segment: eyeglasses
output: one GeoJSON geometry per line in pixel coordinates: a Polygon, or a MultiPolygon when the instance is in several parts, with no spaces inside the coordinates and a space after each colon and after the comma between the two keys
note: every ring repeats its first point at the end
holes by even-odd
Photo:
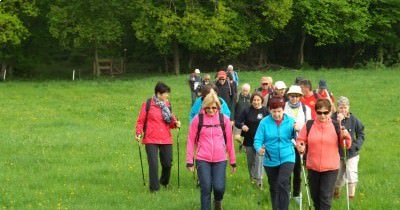
{"type": "Polygon", "coordinates": [[[214,110],[217,110],[218,107],[212,106],[214,107],[206,107],[203,109],[208,110],[212,110],[210,109],[214,110]]]}
{"type": "Polygon", "coordinates": [[[262,83],[262,85],[268,85],[270,83],[262,83]]]}
{"type": "Polygon", "coordinates": [[[320,111],[316,111],[317,115],[322,115],[322,114],[327,115],[331,112],[329,111],[323,111],[325,112],[320,111]]]}

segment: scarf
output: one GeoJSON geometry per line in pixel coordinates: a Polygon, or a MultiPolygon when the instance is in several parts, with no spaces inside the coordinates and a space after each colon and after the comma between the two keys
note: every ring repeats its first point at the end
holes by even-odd
{"type": "Polygon", "coordinates": [[[300,106],[300,102],[299,102],[295,104],[293,104],[289,102],[288,104],[290,108],[291,107],[293,109],[301,107],[300,106]]]}
{"type": "Polygon", "coordinates": [[[161,101],[155,96],[153,96],[153,99],[157,106],[161,108],[162,112],[162,116],[164,121],[168,124],[170,124],[172,121],[172,114],[170,110],[167,106],[165,102],[161,101]]]}

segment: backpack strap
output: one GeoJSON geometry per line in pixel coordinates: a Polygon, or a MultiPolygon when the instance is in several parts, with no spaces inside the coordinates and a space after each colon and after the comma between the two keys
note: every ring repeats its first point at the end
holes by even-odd
{"type": "Polygon", "coordinates": [[[307,137],[308,139],[309,132],[314,122],[314,120],[308,120],[306,123],[307,137]]]}
{"type": "Polygon", "coordinates": [[[200,132],[203,126],[204,115],[205,114],[202,113],[198,114],[199,121],[198,122],[198,127],[195,139],[195,143],[196,145],[199,139],[200,132]]]}
{"type": "MultiPolygon", "coordinates": [[[[204,125],[203,126],[204,119],[204,115],[205,114],[202,113],[198,114],[199,119],[198,123],[198,127],[195,139],[195,144],[197,144],[201,130],[204,125]]],[[[219,125],[221,128],[223,133],[225,145],[227,143],[227,139],[225,130],[224,117],[222,113],[219,113],[219,125]]]]}
{"type": "Polygon", "coordinates": [[[313,90],[313,94],[316,100],[318,99],[318,94],[316,90],[313,90]]]}
{"type": "Polygon", "coordinates": [[[219,116],[220,126],[222,130],[224,138],[225,144],[227,143],[227,139],[225,130],[224,117],[222,113],[219,113],[219,116]]]}
{"type": "Polygon", "coordinates": [[[151,99],[153,98],[148,98],[146,101],[146,109],[145,107],[146,113],[145,120],[143,128],[144,136],[146,133],[147,123],[148,113],[150,109],[151,103],[151,99]]]}
{"type": "MultiPolygon", "coordinates": [[[[340,144],[340,125],[338,121],[332,120],[332,122],[335,128],[336,133],[338,137],[338,141],[340,144]]],[[[340,149],[340,145],[339,143],[339,147],[340,149]]]]}
{"type": "Polygon", "coordinates": [[[304,103],[301,103],[303,112],[304,114],[304,121],[307,122],[306,115],[306,107],[304,103]]]}

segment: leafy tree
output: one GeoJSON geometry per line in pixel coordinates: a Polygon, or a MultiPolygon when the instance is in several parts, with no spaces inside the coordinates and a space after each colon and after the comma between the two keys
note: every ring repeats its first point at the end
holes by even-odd
{"type": "Polygon", "coordinates": [[[391,55],[400,51],[400,3],[396,0],[372,0],[369,8],[371,25],[367,31],[368,37],[367,43],[374,45],[377,45],[377,59],[380,64],[383,64],[384,61],[385,51],[389,52],[392,51],[391,55]]]}
{"type": "Polygon", "coordinates": [[[34,1],[22,0],[7,0],[9,1],[0,2],[0,60],[2,65],[1,70],[2,71],[7,68],[8,64],[12,70],[12,65],[6,61],[15,56],[14,52],[16,48],[20,45],[22,41],[26,39],[30,34],[27,27],[24,23],[24,19],[26,19],[37,16],[38,11],[34,1]]]}
{"type": "Polygon", "coordinates": [[[112,47],[114,45],[118,45],[124,34],[124,26],[121,19],[130,12],[132,2],[128,0],[110,0],[106,1],[100,0],[84,0],[86,1],[74,0],[67,1],[61,0],[56,0],[51,7],[49,14],[50,32],[55,38],[59,40],[61,45],[67,49],[78,48],[88,48],[93,50],[96,64],[98,60],[98,51],[104,49],[112,47]]]}

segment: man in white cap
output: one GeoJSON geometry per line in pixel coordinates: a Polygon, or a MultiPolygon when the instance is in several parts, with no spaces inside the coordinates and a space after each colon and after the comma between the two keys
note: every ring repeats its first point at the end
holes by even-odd
{"type": "Polygon", "coordinates": [[[275,83],[274,88],[274,92],[271,94],[269,94],[269,98],[267,104],[267,109],[269,106],[269,99],[270,99],[275,95],[280,96],[284,98],[285,102],[288,101],[288,98],[285,92],[286,92],[287,87],[285,83],[282,81],[278,81],[276,82],[275,83]]]}
{"type": "Polygon", "coordinates": [[[198,86],[201,84],[202,80],[201,76],[200,75],[200,70],[198,69],[194,69],[196,70],[192,73],[191,74],[188,81],[191,91],[191,98],[192,106],[198,95],[197,90],[198,92],[198,86]]]}
{"type": "Polygon", "coordinates": [[[238,86],[239,82],[239,77],[236,71],[233,70],[233,66],[232,65],[228,65],[227,70],[227,74],[230,74],[232,78],[232,80],[236,83],[236,87],[240,87],[238,86]]]}
{"type": "MultiPolygon", "coordinates": [[[[311,120],[311,109],[300,101],[300,99],[303,95],[302,91],[300,86],[296,85],[292,85],[289,89],[287,93],[289,100],[286,102],[284,112],[289,116],[295,119],[295,123],[294,127],[297,133],[299,132],[305,124],[307,120],[311,120]]],[[[297,150],[295,149],[296,156],[294,169],[293,170],[293,183],[292,196],[296,203],[300,205],[301,199],[300,195],[301,191],[301,167],[300,156],[297,150]]]]}

